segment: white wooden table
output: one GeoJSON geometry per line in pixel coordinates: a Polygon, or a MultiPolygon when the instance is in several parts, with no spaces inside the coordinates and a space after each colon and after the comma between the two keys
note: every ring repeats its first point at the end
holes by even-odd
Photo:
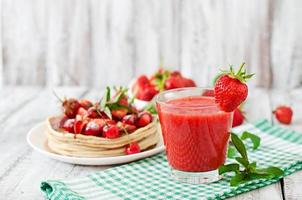
{"type": "MultiPolygon", "coordinates": [[[[45,120],[47,116],[59,112],[59,103],[52,94],[51,89],[39,88],[4,88],[0,90],[0,126],[1,130],[0,135],[0,199],[28,200],[45,199],[39,189],[40,181],[47,179],[58,179],[73,178],[83,176],[95,171],[102,170],[109,167],[90,167],[67,164],[46,158],[35,152],[26,144],[26,135],[30,128],[39,122],[45,120]]],[[[284,103],[292,105],[294,112],[294,123],[289,127],[302,133],[302,88],[289,91],[276,91],[256,88],[252,88],[247,102],[245,106],[248,120],[252,122],[262,118],[266,118],[276,123],[271,112],[275,106],[284,103]]],[[[283,179],[278,183],[244,194],[238,196],[232,199],[250,199],[279,200],[284,199],[288,200],[297,199],[302,199],[302,171],[291,175],[283,179]]],[[[91,90],[84,88],[55,88],[56,92],[61,96],[74,97],[84,97],[96,99],[101,96],[101,91],[91,90]]]]}

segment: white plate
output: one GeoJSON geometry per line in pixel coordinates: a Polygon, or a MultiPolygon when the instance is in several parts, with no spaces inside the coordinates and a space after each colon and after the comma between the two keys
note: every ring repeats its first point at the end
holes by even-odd
{"type": "Polygon", "coordinates": [[[91,158],[74,157],[61,155],[54,153],[47,147],[46,142],[47,140],[45,123],[39,123],[34,127],[30,130],[27,136],[27,141],[30,146],[35,150],[43,155],[53,159],[68,163],[84,165],[109,165],[126,163],[130,162],[151,156],[159,153],[165,150],[162,138],[155,148],[135,154],[129,155],[111,157],[91,158]]]}

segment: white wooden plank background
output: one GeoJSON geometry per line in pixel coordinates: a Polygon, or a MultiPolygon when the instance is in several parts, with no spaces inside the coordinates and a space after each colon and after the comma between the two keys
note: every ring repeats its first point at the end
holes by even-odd
{"type": "Polygon", "coordinates": [[[226,1],[210,0],[99,0],[1,0],[0,62],[0,85],[33,85],[50,86],[77,85],[92,86],[101,88],[107,85],[126,85],[132,77],[142,73],[151,73],[159,66],[161,58],[164,65],[180,69],[184,74],[192,77],[202,86],[209,85],[218,68],[222,68],[229,64],[239,65],[242,60],[247,62],[251,71],[256,72],[256,76],[250,84],[256,86],[273,87],[282,89],[295,88],[302,84],[302,22],[300,15],[302,4],[301,0],[291,0],[287,1],[277,0],[230,0],[226,1]]]}

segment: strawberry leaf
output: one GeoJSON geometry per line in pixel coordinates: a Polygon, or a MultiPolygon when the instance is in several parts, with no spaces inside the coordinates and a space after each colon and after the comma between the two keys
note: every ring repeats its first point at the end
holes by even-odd
{"type": "Polygon", "coordinates": [[[230,183],[231,186],[237,186],[241,183],[242,183],[246,176],[244,173],[238,173],[233,177],[231,178],[230,183]]]}
{"type": "Polygon", "coordinates": [[[234,158],[236,154],[237,151],[236,150],[234,147],[229,145],[228,148],[227,153],[227,157],[230,158],[234,158]]]}

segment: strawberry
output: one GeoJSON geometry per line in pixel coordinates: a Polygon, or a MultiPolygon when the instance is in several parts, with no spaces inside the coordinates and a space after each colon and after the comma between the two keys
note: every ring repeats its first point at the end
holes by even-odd
{"type": "Polygon", "coordinates": [[[276,118],[280,123],[284,124],[288,124],[287,125],[291,124],[293,113],[292,109],[288,106],[279,106],[273,111],[273,115],[274,113],[276,118]]]}
{"type": "Polygon", "coordinates": [[[247,98],[248,92],[248,88],[246,84],[245,83],[247,79],[251,78],[254,74],[247,74],[245,69],[243,72],[243,68],[245,63],[242,63],[238,72],[236,74],[234,71],[231,65],[230,70],[230,72],[226,71],[225,70],[224,75],[220,76],[218,80],[216,81],[214,90],[215,94],[215,101],[223,111],[230,112],[234,110],[247,98]]]}
{"type": "Polygon", "coordinates": [[[183,78],[183,80],[182,80],[185,88],[186,87],[196,87],[196,86],[195,82],[191,79],[187,78],[183,78]]]}
{"type": "Polygon", "coordinates": [[[185,87],[184,79],[182,77],[176,76],[170,76],[165,82],[165,89],[168,90],[172,89],[185,87]]]}
{"type": "Polygon", "coordinates": [[[141,100],[148,101],[152,100],[152,99],[158,92],[155,88],[155,87],[150,85],[150,86],[145,87],[139,90],[136,94],[136,98],[140,99],[141,100]]]}
{"type": "Polygon", "coordinates": [[[232,127],[235,127],[241,125],[244,121],[245,118],[243,112],[238,108],[237,107],[234,111],[233,118],[233,122],[232,127]]]}
{"type": "Polygon", "coordinates": [[[138,93],[139,93],[139,91],[146,87],[151,85],[149,80],[147,76],[143,75],[139,77],[138,77],[136,81],[133,86],[132,90],[135,95],[138,93]]]}

